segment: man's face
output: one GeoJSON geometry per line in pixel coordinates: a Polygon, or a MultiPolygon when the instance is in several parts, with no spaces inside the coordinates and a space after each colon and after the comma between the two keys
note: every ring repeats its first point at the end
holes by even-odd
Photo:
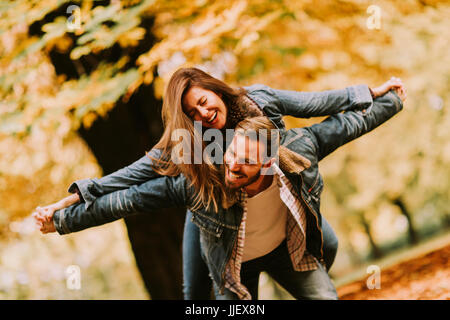
{"type": "Polygon", "coordinates": [[[262,159],[265,146],[259,142],[248,138],[239,133],[235,135],[233,140],[226,152],[224,157],[225,169],[225,184],[231,189],[236,189],[250,185],[257,180],[261,175],[261,169],[263,165],[263,160],[262,159]]]}

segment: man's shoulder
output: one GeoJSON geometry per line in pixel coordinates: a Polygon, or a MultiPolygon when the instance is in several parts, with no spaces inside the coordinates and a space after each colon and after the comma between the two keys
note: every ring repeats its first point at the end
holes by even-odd
{"type": "Polygon", "coordinates": [[[307,127],[302,127],[304,128],[292,128],[283,132],[281,136],[281,145],[286,146],[284,147],[291,148],[293,143],[294,144],[299,144],[299,146],[307,145],[310,147],[314,147],[314,143],[312,141],[313,134],[309,131],[307,127]]]}
{"type": "Polygon", "coordinates": [[[317,147],[314,139],[314,135],[307,128],[293,128],[285,131],[281,136],[281,145],[296,153],[300,154],[301,156],[305,157],[312,162],[316,162],[317,154],[317,147]]]}

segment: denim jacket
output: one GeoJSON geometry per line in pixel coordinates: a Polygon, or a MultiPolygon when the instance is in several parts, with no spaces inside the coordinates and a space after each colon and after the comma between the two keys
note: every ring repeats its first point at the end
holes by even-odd
{"type": "MultiPolygon", "coordinates": [[[[321,228],[320,195],[323,188],[323,181],[318,169],[318,162],[339,147],[374,129],[392,117],[404,107],[397,95],[391,91],[382,97],[376,98],[368,111],[349,111],[331,116],[320,123],[304,128],[283,131],[281,135],[281,144],[309,160],[310,165],[297,173],[285,173],[294,187],[297,196],[307,208],[307,227],[306,242],[307,250],[320,261],[323,256],[323,237],[321,228]]],[[[162,176],[148,181],[98,198],[86,209],[84,205],[76,205],[54,212],[54,222],[58,233],[64,234],[111,222],[137,212],[155,212],[162,208],[186,206],[190,208],[195,191],[183,175],[175,177],[162,176]]],[[[192,220],[200,229],[200,240],[202,253],[205,258],[212,278],[218,287],[223,289],[225,267],[230,258],[244,211],[239,202],[227,209],[220,208],[218,212],[204,208],[194,211],[192,220]]]]}
{"type": "MultiPolygon", "coordinates": [[[[283,90],[277,90],[261,84],[256,84],[248,87],[244,87],[247,91],[247,96],[251,98],[259,107],[268,118],[280,129],[286,128],[281,116],[286,115],[303,118],[332,115],[347,110],[362,110],[370,108],[373,100],[369,89],[367,85],[361,85],[351,86],[344,89],[319,92],[303,92],[283,90]]],[[[159,176],[152,168],[150,159],[146,155],[141,158],[130,165],[99,179],[98,178],[78,180],[70,185],[68,191],[72,193],[78,192],[81,198],[85,203],[87,209],[97,197],[138,184],[159,176]]],[[[154,158],[156,155],[156,150],[151,150],[150,153],[154,158]]]]}

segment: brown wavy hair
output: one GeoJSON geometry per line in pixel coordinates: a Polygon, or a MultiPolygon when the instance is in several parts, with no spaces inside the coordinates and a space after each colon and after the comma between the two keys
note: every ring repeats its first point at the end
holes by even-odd
{"type": "MultiPolygon", "coordinates": [[[[184,94],[192,87],[197,86],[212,91],[221,97],[227,109],[227,118],[229,117],[231,108],[239,102],[240,98],[246,94],[245,88],[233,88],[222,81],[213,77],[200,69],[194,68],[180,68],[172,76],[166,88],[162,109],[162,119],[164,127],[163,135],[153,148],[161,150],[160,158],[156,158],[147,153],[153,162],[152,166],[155,171],[161,175],[174,176],[178,175],[182,173],[190,181],[190,185],[196,189],[193,210],[203,207],[208,208],[213,208],[216,212],[220,203],[218,201],[227,197],[227,192],[224,186],[223,179],[223,170],[221,166],[216,165],[207,159],[200,164],[195,164],[183,163],[175,164],[171,159],[172,150],[178,142],[172,140],[172,132],[177,129],[184,129],[188,131],[191,137],[191,150],[198,150],[194,147],[200,147],[203,153],[205,146],[201,133],[195,130],[193,122],[183,111],[183,107],[182,103],[184,94]]],[[[232,125],[231,121],[227,121],[226,128],[232,125]]]]}

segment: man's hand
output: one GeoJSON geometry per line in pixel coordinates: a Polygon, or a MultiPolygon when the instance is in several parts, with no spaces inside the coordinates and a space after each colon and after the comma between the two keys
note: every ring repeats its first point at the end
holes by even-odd
{"type": "Polygon", "coordinates": [[[392,78],[380,86],[372,89],[371,90],[374,98],[384,95],[386,93],[391,90],[394,90],[401,99],[403,101],[405,101],[407,94],[401,79],[399,78],[392,77],[392,78]]]}

